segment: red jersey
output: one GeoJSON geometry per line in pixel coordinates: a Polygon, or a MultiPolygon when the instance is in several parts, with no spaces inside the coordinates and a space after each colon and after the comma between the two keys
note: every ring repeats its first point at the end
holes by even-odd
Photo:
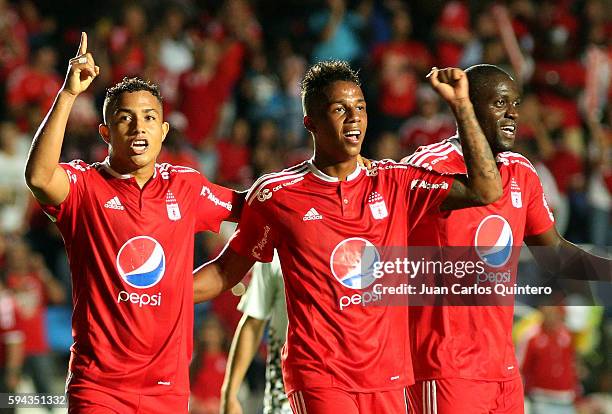
{"type": "MultiPolygon", "coordinates": [[[[512,330],[513,306],[427,306],[423,307],[410,307],[410,336],[416,380],[451,378],[500,381],[517,377],[519,372],[511,336],[512,330]]],[[[410,235],[409,244],[415,246],[507,246],[507,260],[512,253],[512,246],[521,246],[524,237],[543,233],[554,225],[554,219],[547,205],[537,173],[529,160],[517,153],[504,152],[497,155],[497,162],[503,184],[503,195],[498,201],[487,206],[470,208],[429,215],[423,219],[410,235]]],[[[443,174],[466,174],[466,168],[458,138],[454,137],[439,143],[420,148],[414,154],[404,159],[410,165],[443,174]]]]}
{"type": "Polygon", "coordinates": [[[575,360],[575,354],[571,334],[564,326],[549,330],[541,329],[534,337],[529,340],[522,367],[522,372],[525,379],[525,391],[527,395],[533,392],[548,394],[567,401],[573,401],[576,394],[578,383],[575,360]]]}
{"type": "Polygon", "coordinates": [[[359,167],[343,181],[325,174],[316,168],[310,160],[281,172],[263,176],[253,186],[248,195],[239,227],[229,246],[240,254],[259,261],[270,262],[276,247],[284,276],[289,325],[286,342],[282,354],[284,380],[287,392],[314,387],[327,388],[333,387],[353,392],[374,392],[400,388],[414,383],[407,335],[407,308],[403,306],[385,306],[375,303],[381,299],[374,293],[375,279],[370,271],[381,258],[379,249],[390,246],[405,246],[409,229],[425,214],[435,211],[450,189],[453,177],[446,177],[390,161],[375,162],[371,171],[359,167]],[[430,186],[417,186],[414,182],[427,182],[430,186]]]}
{"type": "Polygon", "coordinates": [[[71,351],[69,387],[75,385],[101,386],[144,395],[174,394],[189,394],[188,368],[192,352],[193,298],[192,278],[194,243],[194,233],[206,230],[218,231],[221,222],[231,214],[233,191],[212,184],[194,169],[157,163],[153,177],[141,189],[133,177],[121,175],[111,169],[107,158],[106,162],[89,165],[79,160],[62,165],[70,181],[70,194],[60,206],[44,206],[45,211],[55,220],[64,238],[72,275],[74,313],[72,322],[74,342],[71,351]]]}
{"type": "Polygon", "coordinates": [[[47,336],[45,316],[46,316],[47,297],[44,284],[39,275],[35,272],[22,275],[17,275],[9,273],[7,277],[7,286],[13,290],[16,303],[16,313],[19,326],[26,333],[25,337],[24,350],[26,355],[32,355],[43,354],[49,351],[47,336]]]}
{"type": "Polygon", "coordinates": [[[5,348],[6,344],[24,341],[23,340],[24,336],[22,331],[19,328],[16,322],[15,303],[11,292],[4,290],[4,291],[0,289],[0,367],[4,367],[5,363],[5,348]]]}

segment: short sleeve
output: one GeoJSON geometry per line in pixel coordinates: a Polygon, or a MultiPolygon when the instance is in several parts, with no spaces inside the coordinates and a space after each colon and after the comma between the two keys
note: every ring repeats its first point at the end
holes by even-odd
{"type": "Polygon", "coordinates": [[[541,183],[536,173],[529,172],[527,175],[526,186],[528,189],[529,199],[527,205],[527,213],[525,229],[525,236],[531,236],[540,234],[551,228],[554,224],[554,217],[549,207],[545,197],[541,183]]]}
{"type": "Polygon", "coordinates": [[[229,242],[229,246],[236,252],[241,255],[260,262],[271,262],[273,258],[274,248],[277,242],[276,232],[273,223],[267,216],[262,203],[245,203],[243,209],[239,225],[236,231],[229,242]]]}
{"type": "Polygon", "coordinates": [[[231,216],[233,207],[237,205],[237,201],[240,196],[236,191],[211,183],[202,175],[198,173],[201,181],[201,186],[198,198],[196,212],[196,232],[209,230],[218,233],[222,222],[228,220],[231,216]]]}
{"type": "Polygon", "coordinates": [[[247,291],[241,300],[238,306],[239,310],[247,315],[260,320],[269,320],[275,304],[275,298],[277,297],[278,283],[278,278],[283,277],[278,274],[276,263],[277,257],[276,255],[272,263],[255,263],[252,273],[252,277],[247,291]]]}
{"type": "Polygon", "coordinates": [[[58,206],[50,205],[40,204],[44,212],[50,217],[52,221],[60,223],[65,222],[73,218],[79,206],[85,192],[87,183],[86,177],[89,170],[90,166],[82,161],[78,160],[74,160],[68,163],[60,163],[59,165],[63,168],[67,175],[69,183],[69,193],[65,200],[58,206]]]}
{"type": "Polygon", "coordinates": [[[408,180],[406,184],[408,216],[409,220],[409,231],[415,226],[426,213],[439,211],[439,206],[448,194],[452,185],[454,178],[452,175],[442,175],[430,172],[423,169],[409,166],[407,176],[408,180]]]}

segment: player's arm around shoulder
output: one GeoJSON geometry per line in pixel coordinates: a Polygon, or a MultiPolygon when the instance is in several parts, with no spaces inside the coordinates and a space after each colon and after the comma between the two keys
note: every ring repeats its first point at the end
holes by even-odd
{"type": "Polygon", "coordinates": [[[43,121],[34,138],[26,164],[25,175],[26,182],[36,198],[43,204],[54,205],[60,205],[66,198],[70,190],[69,178],[63,168],[58,165],[66,126],[72,107],[77,96],[88,88],[92,81],[99,73],[99,67],[95,65],[93,57],[87,50],[87,35],[82,32],[81,41],[76,57],[69,60],[68,69],[64,84],[58,93],[51,109],[43,121]]]}

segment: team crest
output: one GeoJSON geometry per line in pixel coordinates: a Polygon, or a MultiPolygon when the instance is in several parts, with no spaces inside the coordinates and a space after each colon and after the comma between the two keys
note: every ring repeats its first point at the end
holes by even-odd
{"type": "Polygon", "coordinates": [[[522,206],[522,201],[521,192],[517,192],[511,191],[511,197],[512,205],[516,208],[521,208],[522,206]]]}
{"type": "Polygon", "coordinates": [[[386,218],[388,215],[388,213],[385,202],[383,198],[380,194],[376,192],[372,192],[368,198],[368,202],[373,218],[379,220],[386,218]]]}
{"type": "Polygon", "coordinates": [[[168,218],[173,221],[177,221],[177,220],[181,219],[181,215],[178,203],[175,197],[171,191],[168,191],[166,197],[166,203],[168,218]]]}
{"type": "Polygon", "coordinates": [[[511,199],[512,205],[516,208],[522,208],[522,197],[521,190],[519,186],[514,177],[511,180],[510,191],[511,189],[511,199]]]}

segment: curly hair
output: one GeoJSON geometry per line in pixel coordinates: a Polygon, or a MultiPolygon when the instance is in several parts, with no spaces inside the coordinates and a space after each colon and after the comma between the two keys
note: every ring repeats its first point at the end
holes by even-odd
{"type": "Polygon", "coordinates": [[[125,77],[123,80],[107,89],[104,101],[103,110],[104,122],[107,122],[109,113],[109,109],[114,109],[120,96],[124,93],[129,93],[141,91],[146,91],[151,93],[158,101],[161,105],[163,99],[158,85],[138,77],[125,77]]]}
{"type": "Polygon", "coordinates": [[[313,65],[307,70],[301,83],[301,91],[304,113],[307,114],[312,105],[314,98],[319,96],[324,88],[337,81],[345,81],[354,83],[358,86],[362,86],[358,76],[358,72],[352,69],[347,61],[333,60],[319,62],[313,65]]]}

